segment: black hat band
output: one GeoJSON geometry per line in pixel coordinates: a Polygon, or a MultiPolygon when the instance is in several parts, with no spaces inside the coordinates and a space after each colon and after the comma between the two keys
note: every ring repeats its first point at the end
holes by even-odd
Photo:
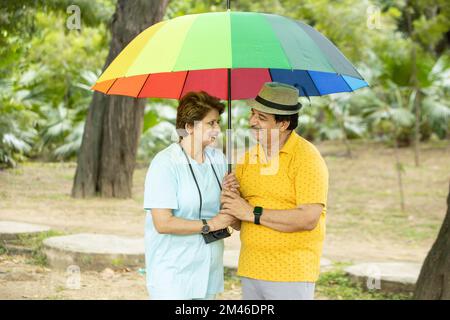
{"type": "Polygon", "coordinates": [[[275,109],[283,111],[296,111],[300,110],[301,106],[300,102],[294,105],[288,105],[280,104],[267,100],[263,98],[258,95],[254,100],[265,106],[275,109]]]}

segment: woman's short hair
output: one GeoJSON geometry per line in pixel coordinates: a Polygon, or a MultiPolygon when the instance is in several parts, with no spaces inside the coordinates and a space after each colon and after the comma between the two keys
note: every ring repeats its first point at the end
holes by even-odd
{"type": "Polygon", "coordinates": [[[176,124],[176,128],[178,133],[181,141],[183,136],[186,136],[185,128],[186,124],[193,125],[195,121],[201,121],[210,111],[215,109],[221,114],[224,112],[225,106],[218,98],[214,97],[203,91],[198,92],[190,92],[184,95],[180,101],[177,111],[176,124]]]}

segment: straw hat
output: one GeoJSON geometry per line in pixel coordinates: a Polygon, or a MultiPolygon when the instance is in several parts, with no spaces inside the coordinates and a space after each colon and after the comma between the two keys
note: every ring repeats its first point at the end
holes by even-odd
{"type": "Polygon", "coordinates": [[[266,113],[280,115],[291,115],[299,112],[302,106],[298,101],[299,93],[298,89],[293,86],[276,82],[268,82],[263,85],[257,97],[246,101],[249,106],[259,111],[266,113]]]}

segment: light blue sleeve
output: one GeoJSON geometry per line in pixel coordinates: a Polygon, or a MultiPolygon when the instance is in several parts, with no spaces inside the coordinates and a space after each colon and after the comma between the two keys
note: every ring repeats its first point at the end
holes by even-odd
{"type": "Polygon", "coordinates": [[[157,154],[152,161],[146,174],[144,194],[144,204],[143,206],[145,210],[156,208],[178,209],[177,188],[178,183],[174,165],[170,159],[164,155],[157,154]]]}

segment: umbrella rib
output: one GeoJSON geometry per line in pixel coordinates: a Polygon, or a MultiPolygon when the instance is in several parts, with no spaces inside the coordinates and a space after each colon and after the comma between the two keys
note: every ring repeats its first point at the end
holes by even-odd
{"type": "Polygon", "coordinates": [[[342,79],[347,86],[349,87],[350,91],[348,92],[354,92],[354,91],[351,87],[347,82],[342,74],[340,75],[342,78],[342,79]]]}
{"type": "Polygon", "coordinates": [[[275,81],[273,79],[272,73],[271,75],[271,70],[269,67],[268,70],[271,82],[275,81]]]}
{"type": "MultiPolygon", "coordinates": [[[[319,95],[321,95],[321,94],[318,88],[312,78],[308,70],[305,70],[309,77],[314,87],[319,95]]],[[[306,92],[305,93],[306,95],[306,92]]]]}
{"type": "Polygon", "coordinates": [[[184,80],[183,85],[181,89],[180,94],[178,98],[179,101],[181,98],[182,93],[183,93],[186,82],[189,74],[189,70],[188,69],[184,80]]]}
{"type": "Polygon", "coordinates": [[[149,73],[146,78],[136,97],[137,98],[139,98],[139,96],[147,82],[149,78],[150,74],[151,73],[149,73]]]}
{"type": "Polygon", "coordinates": [[[319,37],[321,39],[324,38],[330,42],[333,47],[340,53],[340,52],[334,44],[317,30],[306,24],[301,21],[298,21],[294,20],[294,24],[295,22],[300,28],[306,34],[322,55],[323,59],[327,63],[331,70],[336,70],[332,61],[330,61],[329,57],[326,53],[325,54],[326,50],[318,41],[319,37]],[[311,30],[316,31],[317,35],[311,31],[311,30]],[[312,36],[313,34],[316,35],[316,36],[312,36]]]}
{"type": "Polygon", "coordinates": [[[108,95],[110,90],[118,79],[119,78],[115,78],[113,82],[106,92],[104,93],[107,95],[108,95]]]}

